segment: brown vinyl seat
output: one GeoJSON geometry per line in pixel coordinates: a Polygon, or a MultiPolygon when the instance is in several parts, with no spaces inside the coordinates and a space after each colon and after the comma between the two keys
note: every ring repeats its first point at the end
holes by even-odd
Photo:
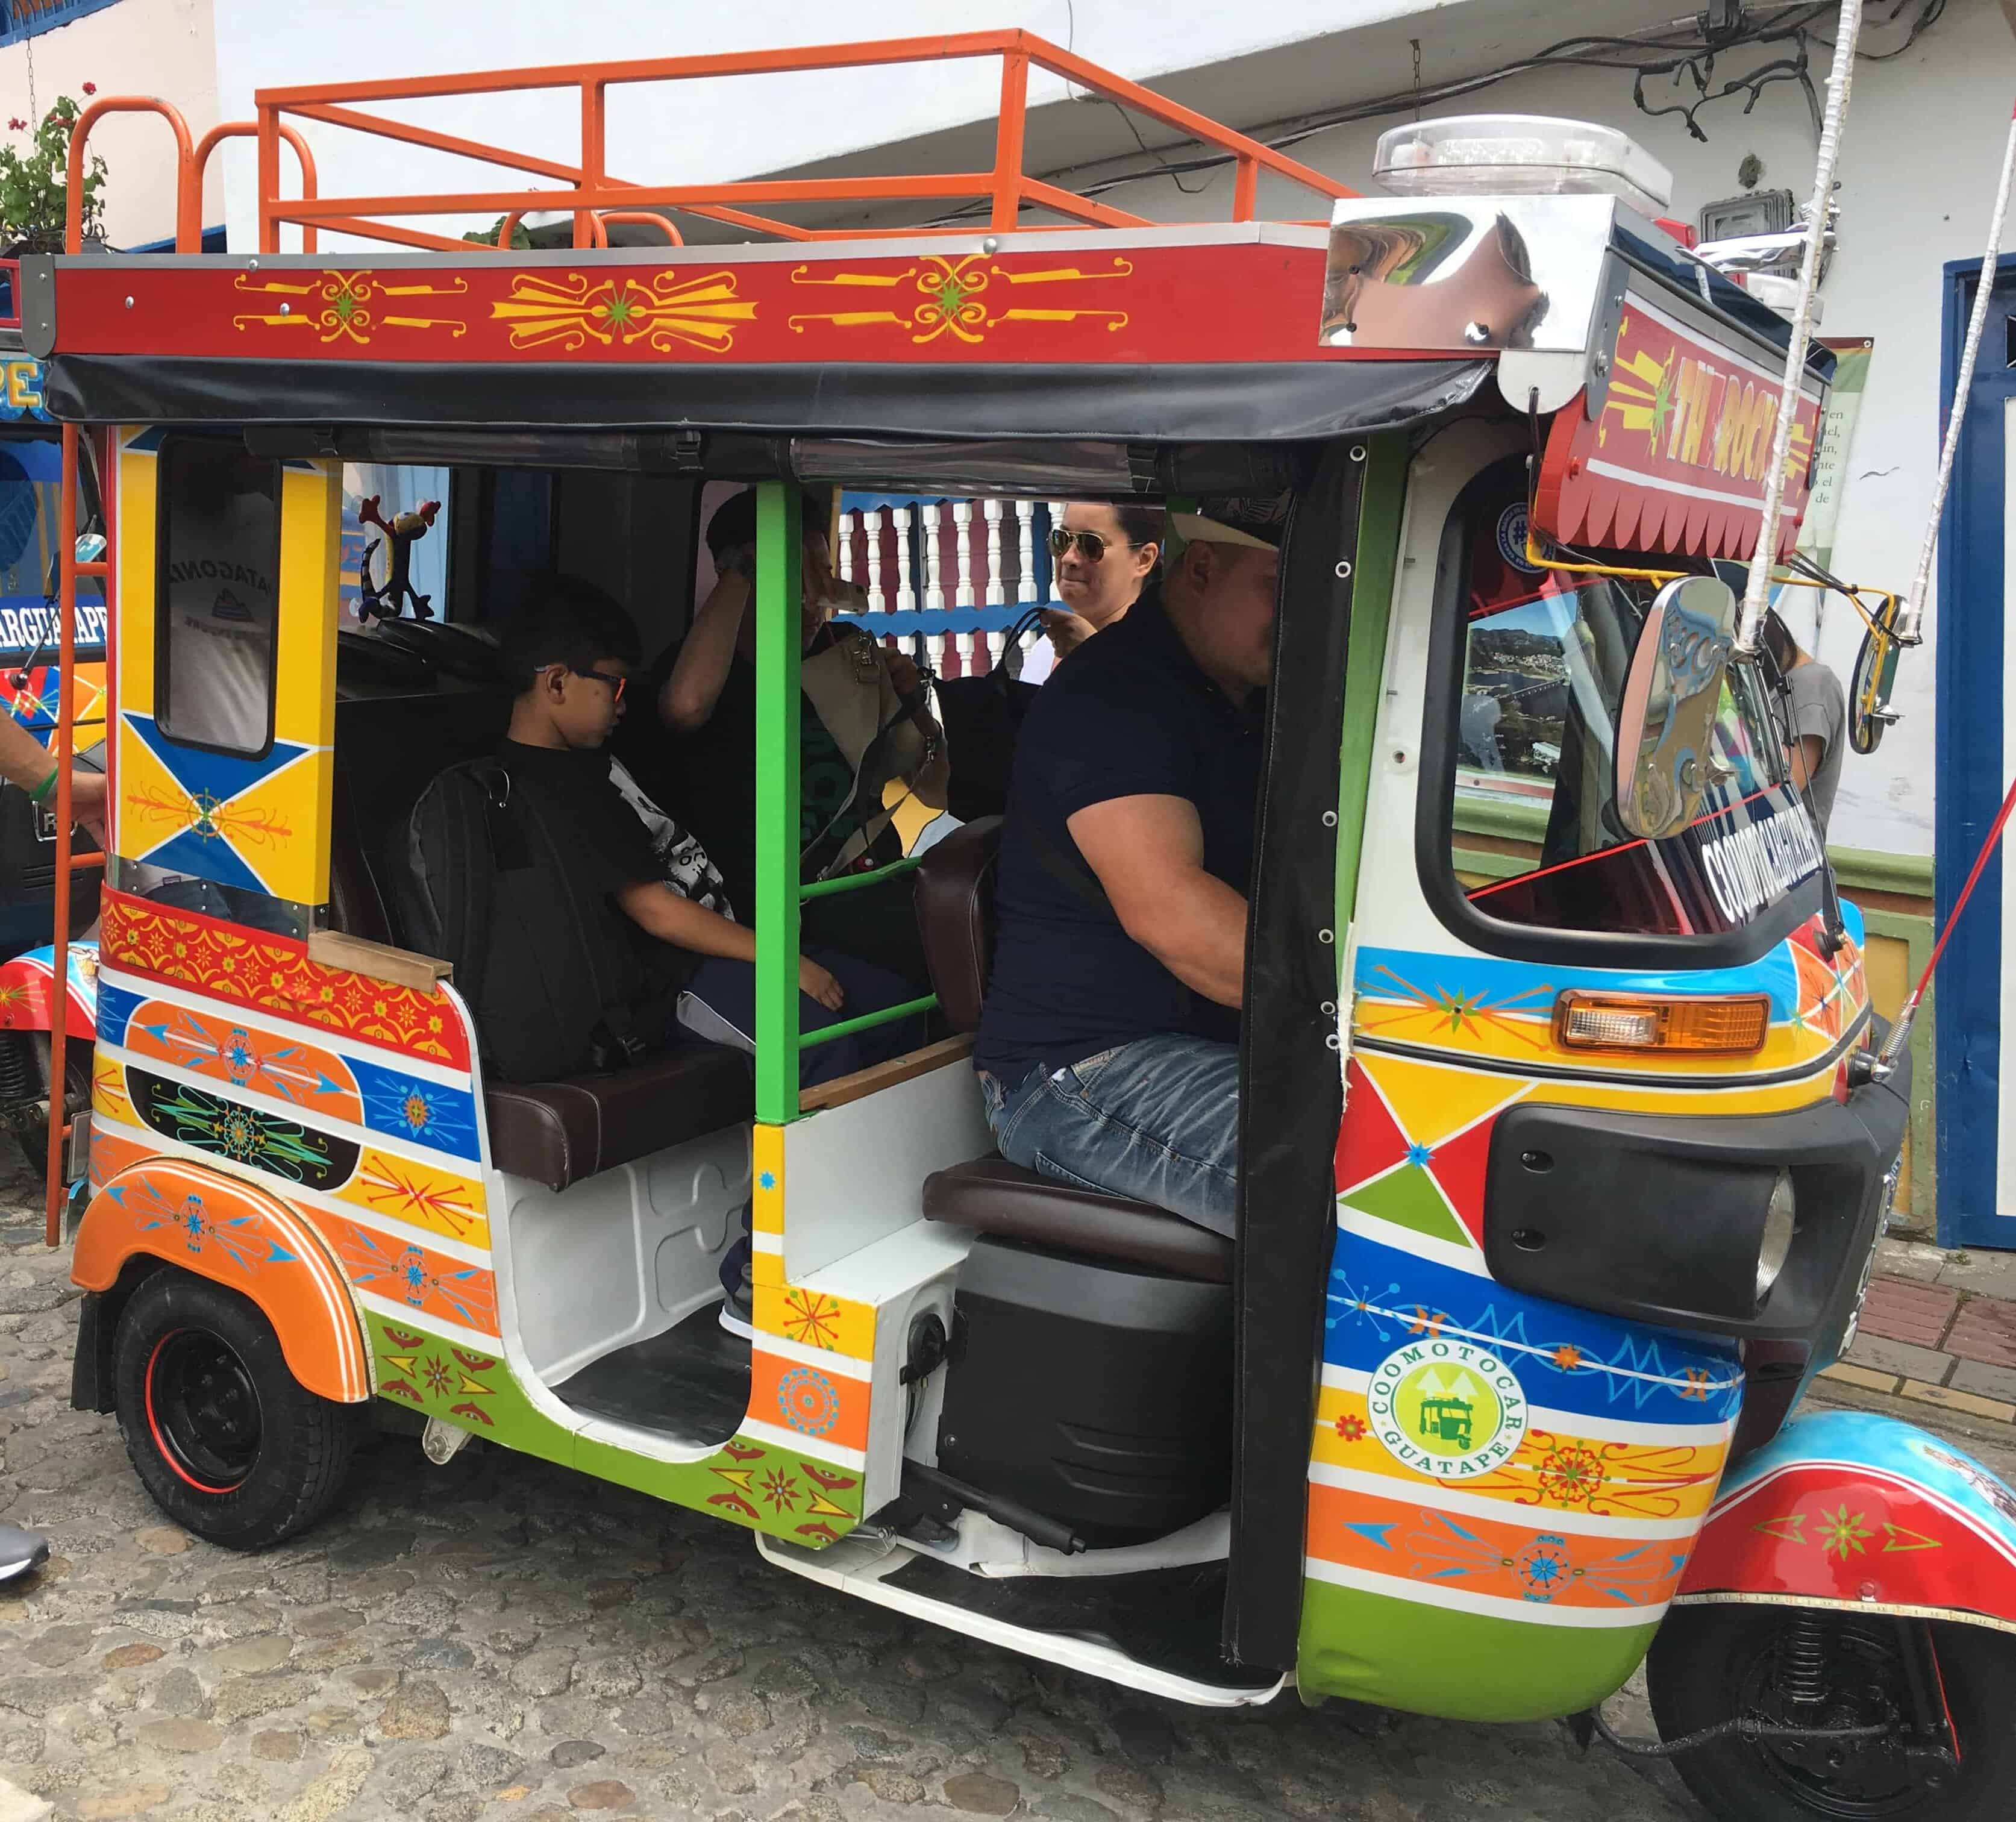
{"type": "Polygon", "coordinates": [[[740,1051],[694,1042],[657,1052],[621,1069],[538,1084],[494,1084],[485,1089],[486,1118],[494,1164],[502,1172],[538,1183],[556,1192],[597,1172],[751,1118],[754,1107],[748,1058],[740,1051]]]}
{"type": "MultiPolygon", "coordinates": [[[[995,1154],[935,1172],[923,1184],[923,1212],[927,1219],[965,1227],[985,1235],[1083,1255],[1129,1262],[1170,1275],[1218,1284],[1232,1282],[1234,1248],[1230,1240],[1152,1204],[1066,1184],[1011,1163],[995,1154]]],[[[994,891],[1002,819],[992,816],[970,822],[927,851],[920,862],[916,899],[925,957],[941,1008],[956,1032],[973,1032],[979,1024],[995,936],[994,891]]]]}
{"type": "MultiPolygon", "coordinates": [[[[405,851],[405,819],[422,790],[446,765],[492,750],[506,722],[509,706],[497,692],[460,691],[338,702],[330,907],[333,927],[347,933],[432,953],[426,933],[416,928],[405,851]]],[[[753,1081],[743,1053],[693,1040],[653,1054],[627,1068],[535,1084],[486,1083],[485,1115],[493,1162],[499,1170],[559,1191],[596,1173],[754,1117],[753,1081]]]]}

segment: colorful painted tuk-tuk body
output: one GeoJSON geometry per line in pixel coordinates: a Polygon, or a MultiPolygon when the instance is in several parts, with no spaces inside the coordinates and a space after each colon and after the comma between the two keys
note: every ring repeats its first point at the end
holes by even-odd
{"type": "MultiPolygon", "coordinates": [[[[1573,1715],[1603,1701],[1651,1652],[1661,1723],[1744,1719],[1680,1762],[1750,1816],[1805,1813],[1804,1792],[1904,1793],[1897,1813],[1989,1814],[2016,1619],[2016,1496],[1958,1453],[1875,1419],[1786,1417],[1849,1332],[1895,1177],[1906,1085],[1875,1073],[1858,915],[1838,906],[1751,664],[1714,645],[1694,757],[1611,749],[1675,690],[1631,671],[1658,584],[1754,547],[1783,373],[1783,324],[1611,196],[1372,202],[1020,33],[882,49],[887,56],[1000,55],[1010,70],[991,228],[851,241],[750,215],[763,185],[635,198],[786,236],[787,243],[502,254],[390,228],[418,253],[281,254],[281,221],[346,225],[392,204],[281,200],[267,158],[257,256],[32,261],[24,285],[52,406],[111,478],[114,826],[103,929],[77,1402],[118,1413],[149,1491],[185,1525],[243,1548],[289,1535],[325,1504],[366,1400],[419,1419],[436,1460],[474,1436],[745,1525],[779,1567],[1013,1648],[1197,1703],[1337,1695],[1471,1719],[1573,1715]],[[1239,1240],[992,1162],[970,1052],[992,837],[979,823],[875,875],[798,880],[795,542],[802,487],[1047,497],[1066,459],[1081,493],[1296,492],[1283,563],[1262,842],[1251,891],[1239,1240]],[[602,476],[692,515],[710,478],[758,484],[758,1015],[753,1099],[740,1055],[697,1049],[560,1085],[495,1081],[455,981],[416,942],[386,847],[431,765],[478,749],[499,726],[452,625],[395,623],[432,670],[396,686],[337,615],[344,462],[437,463],[471,480],[516,469],[602,476]],[[1215,139],[1241,173],[1231,225],[1157,229],[1021,177],[1020,88],[1032,59],[1215,139]],[[801,1096],[795,961],[805,908],[840,891],[875,890],[907,917],[912,872],[944,1036],[926,1051],[801,1096]],[[246,722],[176,693],[183,622],[242,628],[250,596],[268,602],[246,722]],[[716,1267],[747,1204],[754,1238],[754,1343],[721,1341],[716,1267]],[[1655,838],[1629,835],[1618,802],[1640,761],[1687,783],[1692,811],[1655,838]],[[1261,168],[1336,201],[1331,229],[1251,220],[1261,168]],[[1518,296],[1498,327],[1452,291],[1517,243],[1518,296]],[[1017,233],[1025,203],[1097,225],[1017,233]],[[234,549],[189,501],[233,499],[234,549]],[[1459,876],[1453,833],[1503,871],[1459,876]]],[[[1781,546],[1791,544],[1826,376],[1805,375],[1781,546]]],[[[267,153],[290,107],[362,117],[306,89],[261,98],[267,153]]],[[[574,194],[584,243],[622,198],[592,174],[574,194]]],[[[607,76],[537,72],[594,98],[607,76]]]]}

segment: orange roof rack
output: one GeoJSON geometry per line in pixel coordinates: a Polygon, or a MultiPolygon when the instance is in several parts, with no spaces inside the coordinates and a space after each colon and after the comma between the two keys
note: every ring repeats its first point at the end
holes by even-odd
{"type": "Polygon", "coordinates": [[[429,250],[470,252],[472,243],[382,218],[482,214],[513,216],[534,211],[573,211],[576,247],[607,245],[605,221],[612,211],[633,222],[640,210],[686,214],[767,237],[797,241],[972,231],[974,225],[871,230],[811,229],[760,211],[761,205],[927,200],[988,204],[988,230],[1014,230],[1024,209],[1044,210],[1073,224],[1120,228],[1151,225],[1145,218],[1030,175],[1024,168],[1028,73],[1039,68],[1228,155],[1235,164],[1232,220],[1255,220],[1262,171],[1304,187],[1326,201],[1359,193],[1299,162],[1026,31],[1006,30],[748,52],[596,63],[265,89],[256,95],[257,120],[215,129],[195,156],[180,116],[165,103],[135,96],[103,97],[85,111],[72,140],[72,251],[79,246],[77,180],[90,126],[107,111],[161,113],[177,134],[179,164],[178,250],[197,251],[201,161],[219,138],[249,134],[258,141],[259,250],[277,253],[283,226],[296,225],[311,251],[318,229],[429,250]],[[952,173],[682,184],[642,182],[610,172],[606,158],[606,96],[611,86],[978,59],[999,59],[1000,95],[992,168],[952,173]],[[503,189],[404,195],[317,196],[314,163],[288,117],[469,158],[563,185],[560,189],[503,189]],[[579,92],[581,146],[578,163],[437,131],[361,110],[358,104],[559,88],[579,92]],[[294,199],[280,195],[280,145],[284,138],[301,157],[303,194],[294,199]]]}

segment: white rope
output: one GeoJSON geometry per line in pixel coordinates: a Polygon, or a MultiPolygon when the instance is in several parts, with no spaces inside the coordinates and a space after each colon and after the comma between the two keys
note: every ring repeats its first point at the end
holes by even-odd
{"type": "Polygon", "coordinates": [[[2016,118],[2013,120],[1990,222],[1982,268],[1956,380],[1928,517],[1912,583],[1900,607],[1896,630],[1900,640],[1913,643],[1919,636],[1924,604],[1928,596],[1945,501],[1965,414],[1970,388],[1997,273],[1999,250],[2011,193],[2012,171],[2016,171],[2016,118]]]}
{"type": "Polygon", "coordinates": [[[1737,645],[1744,652],[1755,652],[1766,607],[1769,576],[1776,556],[1791,433],[1802,394],[1822,247],[1827,229],[1841,135],[1851,88],[1855,50],[1861,21],[1861,0],[1842,0],[1816,158],[1816,167],[1780,407],[1773,441],[1762,516],[1741,610],[1737,645]]]}

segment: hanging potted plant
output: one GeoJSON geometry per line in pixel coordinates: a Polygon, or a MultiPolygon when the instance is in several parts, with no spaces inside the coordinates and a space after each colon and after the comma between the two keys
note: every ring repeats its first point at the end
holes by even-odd
{"type": "MultiPolygon", "coordinates": [[[[64,250],[69,147],[81,108],[74,98],[60,95],[38,124],[16,117],[7,122],[10,134],[29,135],[26,148],[0,143],[0,251],[9,256],[64,250]]],[[[83,182],[83,231],[87,239],[103,237],[101,194],[107,170],[103,157],[92,157],[83,182]]],[[[82,90],[87,96],[95,92],[95,85],[85,83],[82,90]]]]}

